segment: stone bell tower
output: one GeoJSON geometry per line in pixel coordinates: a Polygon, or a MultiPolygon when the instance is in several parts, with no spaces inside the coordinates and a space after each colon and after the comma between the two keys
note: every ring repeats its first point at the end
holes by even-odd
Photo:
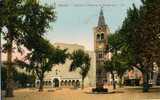
{"type": "Polygon", "coordinates": [[[108,41],[109,29],[106,23],[105,24],[105,19],[103,14],[103,10],[102,7],[99,15],[98,24],[94,29],[94,49],[96,56],[96,87],[103,87],[104,83],[107,79],[107,78],[105,70],[100,67],[101,64],[103,64],[106,58],[106,56],[108,48],[108,41]]]}

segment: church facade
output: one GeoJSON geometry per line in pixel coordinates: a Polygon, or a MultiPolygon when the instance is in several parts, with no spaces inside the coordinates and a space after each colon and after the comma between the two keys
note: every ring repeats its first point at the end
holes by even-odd
{"type": "MultiPolygon", "coordinates": [[[[100,69],[99,66],[100,64],[104,63],[105,60],[109,58],[107,58],[108,46],[108,41],[109,29],[108,25],[105,23],[105,19],[103,13],[103,11],[102,8],[99,15],[98,24],[95,28],[94,26],[94,51],[84,51],[88,53],[91,58],[91,63],[90,70],[84,82],[85,87],[94,87],[99,83],[103,83],[108,80],[107,79],[108,76],[104,69],[100,69]]],[[[74,72],[69,72],[69,69],[71,62],[69,59],[67,59],[65,64],[61,65],[62,64],[54,66],[51,72],[45,74],[44,84],[45,86],[58,87],[72,87],[76,86],[80,87],[81,85],[82,79],[78,71],[78,70],[74,72]]],[[[83,46],[75,44],[56,43],[53,45],[61,49],[65,49],[67,48],[69,53],[71,53],[76,50],[80,49],[85,50],[83,46]]],[[[39,80],[36,80],[36,85],[39,85],[39,80]]]]}
{"type": "MultiPolygon", "coordinates": [[[[47,73],[45,73],[44,84],[45,87],[67,87],[72,88],[77,87],[81,87],[82,79],[78,69],[75,71],[70,72],[69,70],[71,62],[71,60],[67,59],[65,63],[66,64],[61,64],[54,66],[53,65],[52,71],[51,71],[47,73]]],[[[72,53],[73,51],[81,49],[82,51],[83,49],[86,53],[88,53],[91,59],[91,64],[90,69],[87,76],[86,77],[84,81],[84,86],[87,87],[94,87],[95,85],[95,81],[96,77],[95,72],[96,69],[95,64],[95,53],[93,51],[85,51],[86,50],[85,49],[82,45],[74,44],[58,43],[56,43],[52,45],[54,45],[54,46],[59,48],[62,49],[67,49],[68,53],[72,53]]],[[[37,88],[39,84],[39,80],[36,80],[36,86],[37,88]]]]}

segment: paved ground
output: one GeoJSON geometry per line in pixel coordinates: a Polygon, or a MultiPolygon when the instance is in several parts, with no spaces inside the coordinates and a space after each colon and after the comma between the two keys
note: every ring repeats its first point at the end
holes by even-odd
{"type": "MultiPolygon", "coordinates": [[[[4,98],[4,97],[1,99],[8,100],[160,100],[160,88],[157,88],[151,89],[149,93],[142,93],[140,88],[132,88],[126,87],[122,89],[117,89],[115,92],[116,93],[102,94],[94,94],[90,92],[91,89],[89,88],[82,91],[81,89],[71,89],[65,88],[56,90],[52,89],[45,89],[45,91],[43,92],[37,92],[37,90],[35,89],[20,89],[15,91],[15,97],[11,98],[4,98]]],[[[110,88],[110,92],[113,92],[111,89],[110,88]]]]}

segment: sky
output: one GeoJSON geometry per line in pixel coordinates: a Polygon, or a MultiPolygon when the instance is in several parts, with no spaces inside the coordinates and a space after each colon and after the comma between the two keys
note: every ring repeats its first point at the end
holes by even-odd
{"type": "Polygon", "coordinates": [[[108,25],[111,32],[112,33],[113,33],[121,26],[124,19],[126,17],[127,9],[132,6],[133,2],[138,8],[140,4],[141,6],[141,0],[41,0],[42,5],[43,4],[47,4],[52,6],[56,5],[56,14],[57,18],[56,22],[50,24],[50,28],[51,27],[46,34],[47,39],[49,39],[51,43],[59,42],[62,43],[66,43],[79,44],[85,46],[86,49],[89,50],[93,50],[94,44],[93,35],[93,28],[97,26],[98,22],[98,18],[101,6],[102,8],[103,6],[103,10],[106,24],[108,25]]]}
{"type": "MultiPolygon", "coordinates": [[[[56,14],[57,18],[56,22],[52,23],[50,23],[50,30],[49,28],[47,33],[46,31],[46,37],[53,45],[55,42],[66,43],[83,45],[84,46],[86,50],[90,50],[93,51],[94,49],[94,42],[93,35],[94,37],[93,28],[97,26],[99,14],[101,7],[103,7],[103,10],[106,24],[108,25],[111,32],[112,33],[113,33],[121,26],[124,19],[126,17],[127,9],[132,6],[133,2],[138,8],[141,4],[140,0],[40,0],[41,4],[46,4],[52,6],[56,5],[56,14]]],[[[22,54],[17,53],[13,55],[13,59],[18,57],[19,58],[23,58],[22,54]]],[[[3,53],[2,55],[2,59],[5,60],[7,55],[3,53]]],[[[3,39],[2,41],[2,45],[4,43],[3,39]]]]}

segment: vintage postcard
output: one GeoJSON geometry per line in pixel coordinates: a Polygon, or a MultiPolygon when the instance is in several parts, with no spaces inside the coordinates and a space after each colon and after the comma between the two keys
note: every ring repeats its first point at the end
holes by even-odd
{"type": "Polygon", "coordinates": [[[1,100],[160,100],[160,0],[0,0],[0,55],[1,83],[1,100]]]}

